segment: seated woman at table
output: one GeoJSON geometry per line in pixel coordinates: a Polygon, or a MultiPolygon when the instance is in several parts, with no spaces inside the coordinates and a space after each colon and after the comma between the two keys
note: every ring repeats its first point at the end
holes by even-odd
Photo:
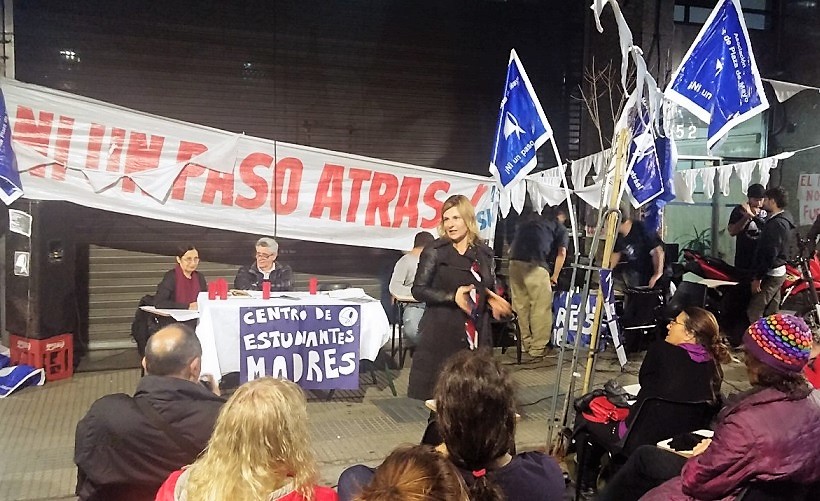
{"type": "Polygon", "coordinates": [[[817,438],[817,431],[820,427],[820,391],[813,391],[801,373],[809,358],[812,339],[811,332],[802,319],[790,315],[776,314],[758,320],[747,329],[743,336],[747,374],[752,387],[720,412],[712,439],[703,440],[695,449],[695,454],[685,462],[679,475],[650,491],[641,500],[734,499],[747,486],[757,483],[778,482],[784,499],[794,499],[787,485],[806,486],[820,482],[820,442],[817,438]]]}
{"type": "Polygon", "coordinates": [[[730,361],[729,349],[721,342],[717,320],[713,314],[699,307],[687,307],[668,323],[666,338],[650,346],[642,363],[639,374],[640,391],[625,420],[602,423],[590,421],[581,413],[577,413],[575,427],[575,441],[579,448],[588,447],[587,451],[578,451],[578,457],[585,458],[584,465],[580,465],[579,472],[584,473],[579,480],[583,491],[594,490],[601,458],[606,449],[612,448],[624,437],[644,401],[649,398],[661,398],[681,402],[712,401],[719,405],[723,372],[720,364],[730,361]]]}
{"type": "Polygon", "coordinates": [[[318,472],[310,441],[306,400],[303,392],[294,382],[264,376],[240,386],[221,409],[207,448],[192,465],[172,473],[157,492],[156,501],[219,500],[337,501],[337,495],[331,488],[318,486],[318,472]]]}
{"type": "Polygon", "coordinates": [[[155,308],[164,309],[184,309],[197,310],[197,297],[200,292],[207,291],[207,283],[205,278],[200,272],[196,271],[200,261],[198,250],[192,245],[177,248],[176,260],[177,264],[173,269],[166,272],[158,286],[154,301],[155,308]]]}

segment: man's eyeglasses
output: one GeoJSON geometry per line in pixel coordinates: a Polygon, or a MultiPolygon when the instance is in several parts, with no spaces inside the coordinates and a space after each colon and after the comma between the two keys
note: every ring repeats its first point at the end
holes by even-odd
{"type": "Polygon", "coordinates": [[[257,253],[255,255],[256,258],[269,259],[275,256],[275,254],[257,253]]]}

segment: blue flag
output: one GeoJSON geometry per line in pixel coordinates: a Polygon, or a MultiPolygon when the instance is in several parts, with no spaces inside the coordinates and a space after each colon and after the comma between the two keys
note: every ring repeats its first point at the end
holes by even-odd
{"type": "Polygon", "coordinates": [[[10,124],[4,98],[0,90],[0,109],[2,112],[2,125],[0,125],[0,198],[7,206],[13,202],[23,194],[19,172],[18,172],[14,153],[11,146],[11,133],[10,124]]]}
{"type": "Polygon", "coordinates": [[[655,146],[656,138],[651,126],[649,126],[649,116],[647,106],[641,106],[641,114],[635,117],[632,129],[632,139],[628,154],[629,162],[632,166],[627,181],[634,207],[640,207],[660,196],[664,191],[664,185],[660,165],[655,146]]]}
{"type": "Polygon", "coordinates": [[[534,169],[537,163],[536,150],[552,136],[552,129],[522,65],[514,49],[510,56],[503,98],[501,102],[491,161],[489,169],[491,173],[504,188],[521,180],[534,169]]]}
{"type": "Polygon", "coordinates": [[[739,0],[720,0],[719,4],[715,7],[678,68],[665,92],[665,96],[688,110],[708,125],[707,150],[712,151],[733,127],[760,113],[769,107],[755,60],[739,0]]]}

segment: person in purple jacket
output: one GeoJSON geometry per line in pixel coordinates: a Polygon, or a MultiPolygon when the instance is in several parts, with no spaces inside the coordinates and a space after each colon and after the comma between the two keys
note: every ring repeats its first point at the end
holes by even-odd
{"type": "Polygon", "coordinates": [[[808,485],[820,482],[820,440],[816,439],[820,424],[820,392],[811,388],[801,373],[809,358],[813,335],[802,319],[787,314],[774,314],[756,321],[744,333],[743,340],[746,351],[746,366],[751,389],[721,411],[713,438],[705,440],[695,448],[695,454],[684,464],[680,475],[651,490],[640,499],[649,501],[702,500],[732,500],[752,482],[779,482],[808,485]]]}

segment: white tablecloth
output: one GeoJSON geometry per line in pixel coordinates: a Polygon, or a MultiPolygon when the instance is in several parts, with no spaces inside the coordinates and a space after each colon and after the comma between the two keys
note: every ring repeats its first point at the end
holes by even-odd
{"type": "Polygon", "coordinates": [[[299,302],[289,299],[278,299],[274,297],[267,300],[249,297],[230,297],[225,300],[209,300],[207,292],[201,292],[197,299],[200,316],[196,332],[202,346],[202,374],[211,374],[219,381],[223,374],[240,370],[240,359],[239,312],[241,307],[251,307],[281,305],[359,305],[361,313],[360,336],[360,359],[375,360],[380,348],[390,339],[391,332],[388,319],[380,301],[364,296],[369,302],[351,301],[329,297],[323,294],[312,295],[296,292],[286,293],[291,297],[299,297],[299,302]]]}

